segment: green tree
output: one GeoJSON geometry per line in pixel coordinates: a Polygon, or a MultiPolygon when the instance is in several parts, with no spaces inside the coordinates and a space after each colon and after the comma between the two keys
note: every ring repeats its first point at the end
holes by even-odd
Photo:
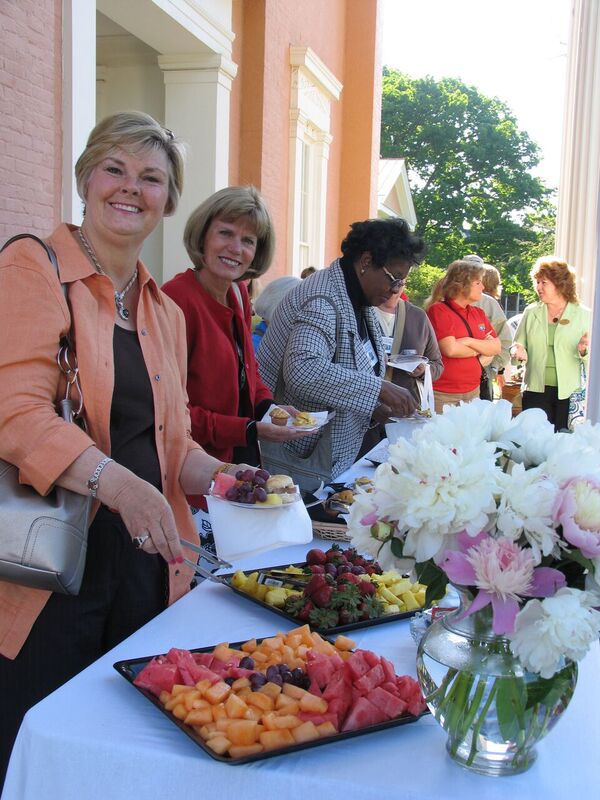
{"type": "Polygon", "coordinates": [[[406,292],[411,303],[420,307],[423,307],[424,302],[431,292],[433,286],[444,274],[444,270],[438,267],[434,267],[427,263],[423,263],[410,271],[406,288],[406,292]]]}
{"type": "MultiPolygon", "coordinates": [[[[457,79],[447,78],[437,81],[430,77],[415,79],[385,66],[383,77],[381,156],[406,158],[417,217],[417,232],[425,238],[428,248],[427,262],[442,269],[465,253],[476,253],[500,268],[505,281],[509,265],[524,267],[529,257],[540,245],[541,238],[547,243],[547,230],[541,230],[541,221],[552,215],[551,192],[531,171],[539,164],[539,148],[518,126],[515,118],[507,106],[497,98],[490,98],[457,79]]],[[[526,284],[521,285],[522,269],[513,276],[514,290],[529,289],[528,263],[526,284]]]]}

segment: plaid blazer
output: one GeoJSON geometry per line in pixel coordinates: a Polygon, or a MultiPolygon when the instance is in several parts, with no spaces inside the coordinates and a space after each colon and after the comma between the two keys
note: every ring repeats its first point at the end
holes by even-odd
{"type": "MultiPolygon", "coordinates": [[[[318,271],[284,297],[278,306],[260,345],[257,356],[261,378],[270,387],[277,402],[292,405],[301,410],[316,411],[326,409],[337,412],[331,422],[332,460],[331,478],[335,478],[354,462],[374,410],[378,403],[382,380],[385,370],[385,358],[379,325],[372,307],[365,307],[363,311],[371,339],[375,344],[378,363],[374,369],[370,364],[359,334],[354,310],[350,301],[339,260],[335,260],[328,268],[318,271]]],[[[285,450],[303,457],[309,455],[320,437],[318,433],[282,445],[282,458],[285,450]]]]}

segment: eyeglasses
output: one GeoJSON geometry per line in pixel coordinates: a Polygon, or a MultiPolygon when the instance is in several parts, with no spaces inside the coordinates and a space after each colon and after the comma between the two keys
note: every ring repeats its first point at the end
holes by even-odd
{"type": "Polygon", "coordinates": [[[390,282],[390,290],[395,291],[402,289],[406,285],[407,279],[405,278],[397,278],[388,270],[384,267],[382,267],[382,270],[390,282]]]}

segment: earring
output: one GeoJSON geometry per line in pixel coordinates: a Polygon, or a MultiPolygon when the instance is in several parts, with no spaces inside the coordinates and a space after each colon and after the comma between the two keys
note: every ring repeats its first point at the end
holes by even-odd
{"type": "Polygon", "coordinates": [[[366,274],[365,273],[365,269],[363,268],[361,268],[360,273],[362,275],[366,274]]]}

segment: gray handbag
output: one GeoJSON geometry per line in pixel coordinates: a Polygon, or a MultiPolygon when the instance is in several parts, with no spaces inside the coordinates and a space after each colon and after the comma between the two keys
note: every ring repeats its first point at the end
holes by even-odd
{"type": "MultiPolygon", "coordinates": [[[[30,486],[19,483],[19,468],[0,459],[0,579],[28,587],[75,595],[79,592],[85,567],[89,518],[92,500],[91,495],[81,495],[57,486],[47,496],[42,496],[30,486]]],[[[66,421],[73,423],[82,417],[83,406],[75,356],[69,334],[61,340],[57,357],[58,366],[66,377],[66,397],[59,402],[59,413],[66,421]],[[78,410],[74,410],[71,394],[74,388],[79,392],[78,410]]],[[[22,234],[9,240],[2,249],[17,239],[33,238],[44,248],[58,275],[58,265],[54,251],[38,237],[22,234]]],[[[68,301],[66,286],[62,284],[63,291],[68,301]]]]}

